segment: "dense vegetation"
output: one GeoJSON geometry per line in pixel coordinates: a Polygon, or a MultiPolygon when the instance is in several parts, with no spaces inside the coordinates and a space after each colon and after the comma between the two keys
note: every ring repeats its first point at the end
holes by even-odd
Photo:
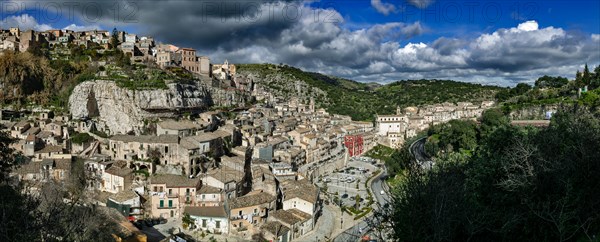
{"type": "Polygon", "coordinates": [[[522,83],[512,88],[503,89],[496,94],[496,98],[499,102],[503,102],[502,108],[505,113],[509,113],[513,111],[533,106],[556,105],[570,105],[579,104],[592,107],[596,107],[600,106],[600,78],[600,66],[596,67],[592,73],[586,65],[583,72],[577,71],[575,80],[570,81],[563,77],[559,77],[544,76],[537,79],[534,86],[522,83]],[[587,86],[587,92],[583,92],[580,97],[578,91],[579,87],[585,90],[587,86]]]}
{"type": "Polygon", "coordinates": [[[408,161],[412,158],[407,145],[397,150],[391,148],[386,146],[381,145],[378,145],[363,155],[383,161],[386,167],[387,175],[394,176],[403,171],[407,168],[408,161]]]}
{"type": "Polygon", "coordinates": [[[585,108],[571,108],[557,113],[553,118],[549,127],[544,129],[511,126],[500,110],[490,110],[484,115],[479,126],[467,121],[455,121],[430,130],[430,140],[438,155],[434,168],[428,171],[411,165],[401,183],[394,189],[392,207],[382,214],[391,225],[394,238],[401,241],[571,241],[596,240],[600,234],[600,119],[585,108]]]}
{"type": "Polygon", "coordinates": [[[333,77],[317,73],[305,72],[299,69],[285,65],[256,64],[238,65],[238,72],[245,73],[253,73],[263,76],[278,72],[305,82],[326,92],[328,100],[316,100],[331,113],[351,116],[354,120],[373,121],[375,114],[393,114],[398,106],[403,107],[448,102],[473,101],[492,100],[497,92],[503,88],[489,86],[444,80],[412,80],[400,81],[384,85],[369,83],[361,83],[341,78],[333,77]]]}
{"type": "Polygon", "coordinates": [[[93,77],[94,69],[84,62],[65,61],[61,60],[50,61],[44,57],[36,56],[30,53],[19,53],[5,52],[0,57],[0,84],[2,87],[0,94],[0,101],[4,104],[23,105],[27,103],[48,104],[54,101],[57,106],[64,106],[71,89],[77,84],[89,78],[93,77]]]}

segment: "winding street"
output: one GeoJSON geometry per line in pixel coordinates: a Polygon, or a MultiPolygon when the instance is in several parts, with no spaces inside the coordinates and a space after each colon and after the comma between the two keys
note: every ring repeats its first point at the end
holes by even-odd
{"type": "Polygon", "coordinates": [[[420,139],[419,139],[412,143],[410,147],[409,148],[410,154],[414,156],[418,164],[420,164],[422,168],[426,169],[431,168],[434,164],[434,162],[427,155],[425,151],[425,144],[427,139],[428,138],[424,137],[420,139]]]}

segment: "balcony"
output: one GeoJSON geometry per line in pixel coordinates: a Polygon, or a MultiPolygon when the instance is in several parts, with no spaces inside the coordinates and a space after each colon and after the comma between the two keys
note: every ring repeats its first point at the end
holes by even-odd
{"type": "Polygon", "coordinates": [[[162,207],[159,205],[157,205],[157,209],[177,209],[177,206],[171,206],[173,207],[166,206],[162,206],[162,207]]]}
{"type": "Polygon", "coordinates": [[[174,192],[170,193],[166,193],[165,195],[170,198],[176,198],[178,197],[178,193],[174,192]]]}

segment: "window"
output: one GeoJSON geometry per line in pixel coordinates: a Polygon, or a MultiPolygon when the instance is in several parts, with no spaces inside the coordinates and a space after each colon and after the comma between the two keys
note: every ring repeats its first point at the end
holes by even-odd
{"type": "Polygon", "coordinates": [[[168,194],[171,195],[172,195],[172,189],[168,189],[168,194]]]}
{"type": "Polygon", "coordinates": [[[221,221],[217,220],[216,223],[216,228],[220,228],[220,225],[221,221]]]}
{"type": "Polygon", "coordinates": [[[255,208],[253,213],[256,214],[258,213],[258,210],[255,208]]]}
{"type": "Polygon", "coordinates": [[[164,207],[164,200],[160,200],[160,205],[159,206],[160,208],[164,207]]]}
{"type": "Polygon", "coordinates": [[[242,211],[240,209],[239,214],[239,216],[242,216],[242,211]]]}
{"type": "Polygon", "coordinates": [[[171,200],[168,201],[169,208],[171,208],[173,205],[173,201],[171,200]]]}
{"type": "Polygon", "coordinates": [[[202,219],[202,227],[205,228],[207,227],[207,220],[206,219],[202,219]]]}
{"type": "Polygon", "coordinates": [[[202,199],[205,199],[205,194],[203,194],[202,197],[202,199]]]}

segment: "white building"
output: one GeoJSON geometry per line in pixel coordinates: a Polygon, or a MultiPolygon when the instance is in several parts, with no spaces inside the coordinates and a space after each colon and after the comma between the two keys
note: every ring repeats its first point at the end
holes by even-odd
{"type": "Polygon", "coordinates": [[[113,166],[104,171],[102,177],[103,191],[111,193],[117,193],[124,190],[129,188],[133,180],[132,170],[128,168],[121,168],[113,166]]]}
{"type": "Polygon", "coordinates": [[[195,228],[203,231],[207,231],[211,233],[229,234],[229,222],[227,214],[223,206],[194,207],[189,206],[185,208],[184,213],[188,213],[192,219],[193,217],[195,224],[195,228]]]}

